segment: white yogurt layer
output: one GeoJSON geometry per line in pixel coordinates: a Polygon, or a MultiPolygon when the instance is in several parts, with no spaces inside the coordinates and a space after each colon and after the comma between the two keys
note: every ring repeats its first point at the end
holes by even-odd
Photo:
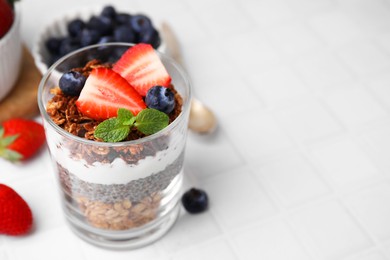
{"type": "Polygon", "coordinates": [[[55,132],[51,134],[47,133],[48,144],[54,161],[82,180],[87,182],[99,184],[125,184],[133,180],[144,178],[161,171],[174,162],[181,154],[184,148],[184,142],[179,142],[174,146],[170,146],[165,150],[157,152],[154,156],[148,156],[141,160],[139,160],[137,164],[127,164],[122,158],[117,158],[111,163],[104,163],[96,162],[91,165],[84,160],[76,160],[71,157],[68,149],[60,144],[57,139],[55,132]]]}

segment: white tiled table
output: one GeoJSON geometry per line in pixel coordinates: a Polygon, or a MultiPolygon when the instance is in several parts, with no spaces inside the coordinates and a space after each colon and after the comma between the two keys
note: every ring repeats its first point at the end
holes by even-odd
{"type": "MultiPolygon", "coordinates": [[[[390,0],[205,0],[133,1],[112,1],[120,10],[142,10],[158,20],[167,20],[173,27],[181,41],[187,67],[192,77],[196,95],[214,109],[220,121],[220,128],[215,136],[198,136],[191,133],[188,142],[185,167],[186,187],[195,186],[203,188],[209,193],[211,204],[209,211],[196,217],[183,213],[174,228],[159,242],[139,250],[117,252],[99,249],[82,241],[68,229],[62,215],[48,152],[44,150],[37,158],[25,164],[15,165],[0,160],[0,181],[12,186],[28,201],[35,216],[35,231],[29,236],[21,238],[0,236],[0,260],[134,259],[191,260],[200,259],[249,260],[253,259],[276,260],[390,260],[390,0]]],[[[23,0],[23,37],[29,48],[41,27],[59,14],[89,4],[88,0],[48,1],[23,0]]]]}

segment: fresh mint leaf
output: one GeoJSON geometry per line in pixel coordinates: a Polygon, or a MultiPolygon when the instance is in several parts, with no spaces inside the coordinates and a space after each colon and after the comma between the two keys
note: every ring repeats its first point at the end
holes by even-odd
{"type": "Polygon", "coordinates": [[[131,111],[122,108],[118,109],[117,117],[108,119],[100,123],[95,130],[94,136],[106,142],[118,142],[124,140],[128,135],[131,129],[134,125],[141,132],[147,135],[153,134],[161,130],[166,127],[169,123],[169,119],[168,115],[162,112],[155,109],[147,108],[139,112],[137,116],[134,116],[131,111]]]}
{"type": "Polygon", "coordinates": [[[116,118],[111,118],[106,120],[99,124],[95,130],[95,134],[94,132],[95,137],[99,138],[106,142],[118,142],[124,140],[128,135],[130,131],[130,126],[128,125],[124,125],[122,121],[120,119],[116,118]]]}
{"type": "Polygon", "coordinates": [[[167,126],[168,126],[169,122],[169,117],[164,113],[155,109],[148,108],[139,112],[135,120],[135,126],[136,126],[138,130],[147,135],[153,134],[161,130],[167,126]]]}
{"type": "Polygon", "coordinates": [[[117,117],[121,122],[123,125],[132,126],[134,124],[135,118],[131,111],[128,110],[123,108],[119,108],[117,113],[117,117]]]}

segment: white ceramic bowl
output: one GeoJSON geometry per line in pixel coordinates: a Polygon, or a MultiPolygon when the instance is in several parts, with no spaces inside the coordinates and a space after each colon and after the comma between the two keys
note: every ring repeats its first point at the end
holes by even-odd
{"type": "MultiPolygon", "coordinates": [[[[45,43],[48,38],[52,37],[67,36],[67,24],[74,19],[79,18],[84,21],[88,21],[91,16],[100,14],[104,6],[96,6],[91,8],[83,9],[64,14],[63,16],[59,17],[43,28],[34,44],[33,43],[32,53],[35,63],[40,72],[43,74],[48,70],[48,64],[50,59],[50,55],[48,51],[45,46],[45,43]]],[[[158,49],[161,52],[165,52],[165,45],[160,34],[161,39],[161,43],[158,49]]],[[[157,22],[151,17],[153,23],[158,31],[161,23],[157,22]]],[[[139,13],[143,13],[141,12],[129,12],[132,14],[139,13]]],[[[119,8],[117,11],[121,11],[119,8]]]]}
{"type": "Polygon", "coordinates": [[[0,40],[0,100],[4,99],[7,94],[11,91],[17,80],[20,72],[21,63],[22,55],[22,46],[20,30],[20,25],[21,15],[20,8],[19,4],[15,4],[15,16],[14,21],[10,29],[0,40]]]}

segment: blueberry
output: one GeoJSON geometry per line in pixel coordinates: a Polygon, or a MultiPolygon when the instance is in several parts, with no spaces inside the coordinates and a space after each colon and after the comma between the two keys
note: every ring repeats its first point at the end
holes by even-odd
{"type": "Polygon", "coordinates": [[[150,28],[149,30],[143,31],[139,34],[139,42],[151,44],[155,50],[160,44],[160,38],[159,34],[157,30],[153,28],[150,28]]]}
{"type": "Polygon", "coordinates": [[[108,43],[111,42],[115,42],[115,38],[112,36],[104,36],[100,38],[98,42],[100,44],[108,43]]]}
{"type": "Polygon", "coordinates": [[[86,78],[82,73],[75,71],[68,71],[62,75],[59,81],[59,86],[62,91],[65,95],[74,96],[78,96],[83,88],[86,80],[86,78]]]}
{"type": "Polygon", "coordinates": [[[152,24],[151,20],[146,16],[141,14],[137,14],[139,15],[135,15],[130,18],[130,22],[132,27],[135,32],[139,33],[143,31],[147,30],[153,27],[152,24]]]}
{"type": "Polygon", "coordinates": [[[181,200],[184,207],[188,212],[193,214],[198,213],[204,212],[208,207],[208,198],[207,193],[203,190],[195,188],[191,188],[191,189],[185,192],[182,197],[181,200]]]}
{"type": "Polygon", "coordinates": [[[80,48],[80,46],[79,42],[75,39],[67,37],[62,40],[60,45],[59,52],[60,56],[63,56],[71,52],[80,48]]]}
{"type": "Polygon", "coordinates": [[[51,37],[46,40],[45,45],[48,50],[51,54],[57,54],[59,53],[60,45],[61,47],[62,38],[52,37],[51,37]]]}
{"type": "Polygon", "coordinates": [[[131,15],[126,13],[120,13],[116,15],[116,19],[115,20],[117,24],[122,25],[126,24],[130,24],[131,15]]]}
{"type": "Polygon", "coordinates": [[[92,16],[88,22],[87,24],[87,28],[91,30],[93,30],[99,32],[100,35],[107,35],[111,34],[114,27],[114,21],[110,18],[103,16],[98,16],[100,17],[94,16],[92,16]]]}
{"type": "Polygon", "coordinates": [[[71,37],[76,37],[81,34],[82,31],[85,27],[86,26],[84,22],[80,19],[74,19],[68,23],[67,28],[68,32],[71,37]]]}
{"type": "Polygon", "coordinates": [[[101,24],[100,25],[100,21],[98,17],[96,16],[91,16],[86,25],[87,25],[87,28],[92,29],[98,30],[101,24]]]}
{"type": "Polygon", "coordinates": [[[134,43],[136,39],[136,36],[134,32],[130,27],[125,25],[122,25],[114,29],[114,37],[117,42],[121,42],[134,43]]]}
{"type": "Polygon", "coordinates": [[[62,57],[58,54],[52,54],[49,58],[47,62],[48,63],[48,67],[49,66],[53,65],[56,61],[60,59],[62,57]]]}
{"type": "Polygon", "coordinates": [[[81,32],[80,39],[80,45],[84,47],[89,45],[94,44],[98,42],[100,38],[100,35],[98,31],[91,29],[85,29],[81,32]]]}
{"type": "Polygon", "coordinates": [[[100,23],[101,21],[101,26],[102,26],[100,30],[102,35],[109,35],[113,33],[113,29],[115,28],[115,22],[114,18],[110,18],[105,16],[101,16],[100,18],[99,16],[100,23]]]}
{"type": "Polygon", "coordinates": [[[175,106],[175,100],[174,93],[168,88],[160,86],[153,86],[153,87],[149,89],[146,95],[145,100],[146,105],[150,108],[153,108],[165,113],[170,114],[168,113],[172,112],[175,106]]]}
{"type": "Polygon", "coordinates": [[[103,16],[113,19],[115,19],[117,14],[116,15],[116,11],[114,7],[109,5],[110,6],[105,6],[102,11],[101,14],[101,16],[103,16]]]}

